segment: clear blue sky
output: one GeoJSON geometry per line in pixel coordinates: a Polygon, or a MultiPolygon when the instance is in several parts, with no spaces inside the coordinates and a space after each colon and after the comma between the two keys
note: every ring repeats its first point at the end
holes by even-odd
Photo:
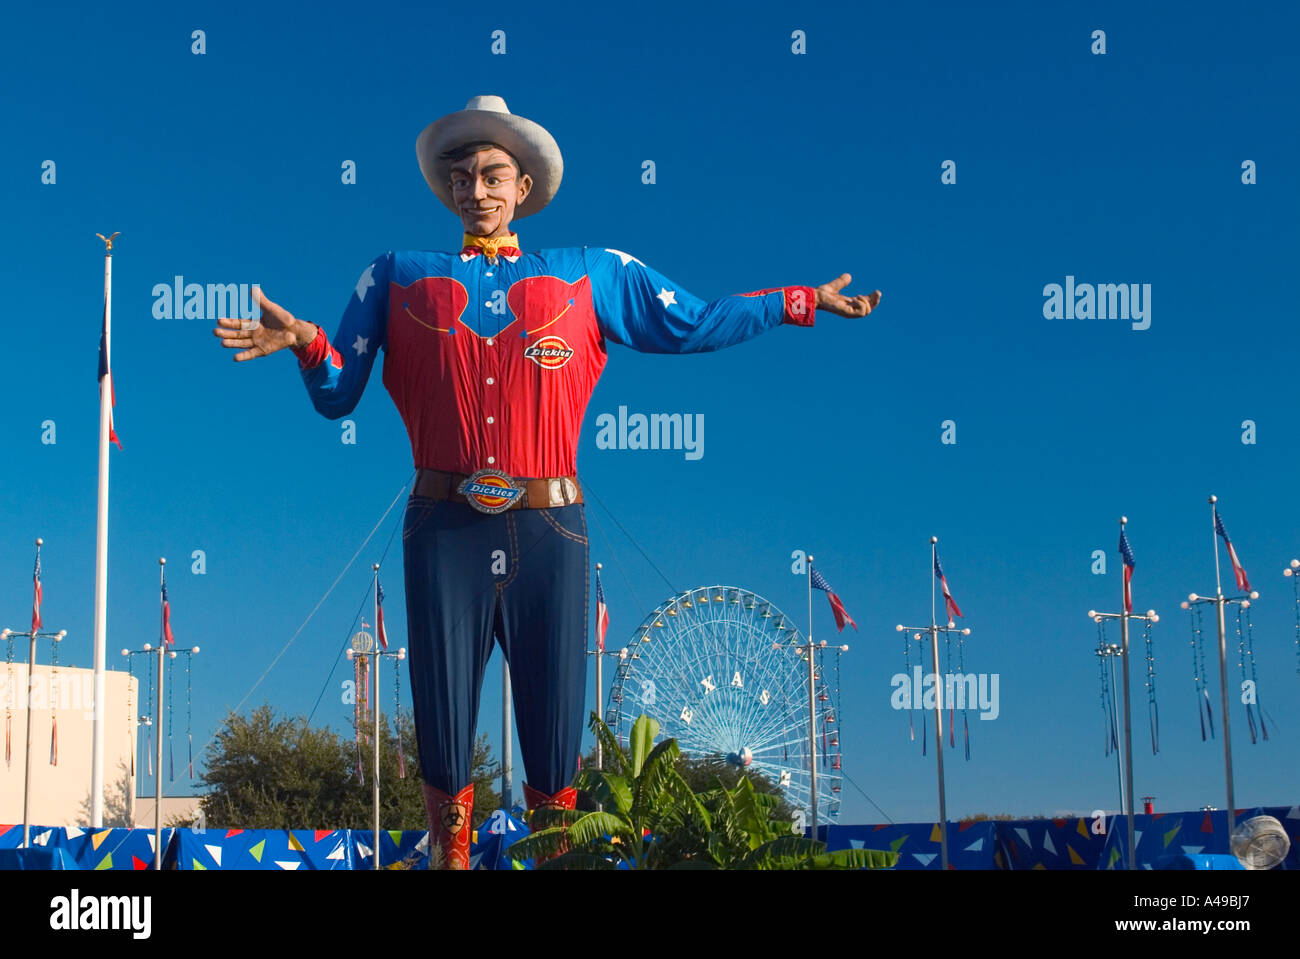
{"type": "MultiPolygon", "coordinates": [[[[728,582],[760,592],[803,622],[805,582],[790,573],[791,550],[810,549],[861,628],[845,661],[844,769],[898,822],[936,816],[934,769],[888,701],[903,649],[893,625],[929,616],[929,536],[938,534],[947,577],[972,629],[967,668],[1000,675],[1001,717],[973,724],[973,761],[948,763],[950,812],[1048,813],[1116,806],[1114,763],[1103,756],[1090,608],[1117,609],[1116,519],[1124,512],[1138,561],[1136,604],[1164,614],[1156,637],[1163,751],[1151,758],[1137,694],[1137,789],[1166,809],[1224,804],[1220,744],[1199,741],[1183,596],[1214,588],[1207,495],[1213,492],[1261,599],[1254,610],[1262,702],[1274,720],[1271,743],[1249,746],[1241,707],[1234,715],[1238,801],[1246,805],[1300,801],[1300,695],[1291,584],[1280,571],[1298,553],[1294,273],[1297,245],[1294,6],[1190,3],[1135,12],[1130,4],[883,4],[837,10],[814,5],[657,3],[630,8],[506,3],[424,8],[329,3],[292,7],[59,5],[11,11],[0,44],[8,148],[0,156],[9,360],[0,442],[7,455],[0,497],[0,614],[10,626],[27,622],[33,538],[43,535],[47,624],[69,630],[63,661],[91,665],[101,247],[94,232],[122,231],[114,262],[114,369],[123,452],[113,451],[109,651],[157,640],[157,556],[168,556],[175,630],[182,645],[197,644],[196,744],[249,692],[411,474],[406,433],[376,375],[356,413],[356,446],[313,410],[289,355],[235,367],[201,320],[154,320],[152,287],[180,275],[193,282],[249,282],[332,333],[362,267],[387,249],[457,249],[462,229],[423,183],[412,146],[424,125],[487,92],[550,129],[565,155],[564,185],[547,210],[517,225],[525,249],[590,244],[627,250],[703,298],[854,274],[850,292],[884,291],[879,312],[857,322],[820,314],[815,330],[784,328],[713,356],[647,357],[616,346],[589,408],[578,459],[583,478],[678,588],[728,582]],[[618,409],[704,414],[706,455],[596,449],[594,417],[618,409]],[[1045,320],[1043,288],[1070,275],[1081,282],[1151,284],[1151,328],[1138,332],[1120,320],[1045,320]],[[1092,550],[1107,551],[1109,574],[1091,574],[1092,550]],[[206,551],[206,575],[187,572],[193,550],[206,551]],[[791,54],[792,30],[807,31],[807,55],[791,54]],[[945,419],[957,422],[957,445],[939,443],[945,419]],[[339,182],[344,160],[357,163],[357,185],[339,182]],[[206,54],[191,54],[192,30],[206,30],[206,54]],[[1090,54],[1094,29],[1106,31],[1106,55],[1090,54]],[[943,161],[956,161],[956,185],[939,182],[943,161]],[[1243,161],[1256,162],[1258,184],[1241,184],[1243,161]],[[657,184],[641,183],[642,161],[656,162],[657,184]],[[43,421],[56,421],[57,443],[41,443],[43,421]],[[56,162],[56,184],[41,184],[44,160],[56,162]],[[1242,444],[1245,419],[1257,423],[1257,443],[1242,444]],[[506,54],[491,54],[496,29],[505,30],[506,54]]],[[[325,684],[397,516],[396,511],[249,702],[305,715],[325,684]]],[[[615,646],[670,590],[601,509],[592,507],[593,561],[604,560],[615,646]]],[[[405,636],[399,547],[385,558],[390,631],[405,636]]],[[[878,822],[879,814],[846,785],[842,822],[878,822]]],[[[345,729],[336,670],[317,718],[345,729]]],[[[483,727],[498,735],[495,659],[482,703],[483,727]]],[[[818,597],[816,630],[828,637],[832,619],[818,597]]]]}

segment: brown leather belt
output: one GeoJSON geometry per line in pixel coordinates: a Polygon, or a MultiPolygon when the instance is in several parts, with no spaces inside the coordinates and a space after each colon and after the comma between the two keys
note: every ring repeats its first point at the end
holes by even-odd
{"type": "MultiPolygon", "coordinates": [[[[549,478],[513,479],[514,484],[525,491],[508,509],[519,509],[554,508],[584,503],[582,492],[575,476],[549,478]]],[[[453,473],[421,468],[417,472],[413,495],[434,500],[444,500],[471,505],[467,497],[456,491],[470,474],[453,473]]]]}

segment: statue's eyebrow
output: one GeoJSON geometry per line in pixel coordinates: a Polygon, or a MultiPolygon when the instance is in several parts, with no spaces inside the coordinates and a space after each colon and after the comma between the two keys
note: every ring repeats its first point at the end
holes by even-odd
{"type": "MultiPolygon", "coordinates": [[[[479,172],[484,173],[494,170],[503,168],[508,169],[512,169],[512,165],[508,163],[503,162],[492,164],[482,168],[479,172]]],[[[453,166],[450,172],[455,173],[457,172],[469,174],[466,168],[453,166]]]]}

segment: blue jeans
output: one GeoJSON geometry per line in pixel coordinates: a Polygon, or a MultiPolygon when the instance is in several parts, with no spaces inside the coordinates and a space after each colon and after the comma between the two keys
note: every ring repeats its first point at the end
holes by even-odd
{"type": "Polygon", "coordinates": [[[569,785],[577,767],[584,716],[589,582],[588,541],[583,504],[547,509],[519,509],[489,516],[467,505],[412,496],[407,505],[403,534],[410,668],[419,759],[424,782],[450,795],[469,784],[481,687],[494,640],[500,643],[510,669],[517,728],[528,785],[551,795],[569,785]]]}

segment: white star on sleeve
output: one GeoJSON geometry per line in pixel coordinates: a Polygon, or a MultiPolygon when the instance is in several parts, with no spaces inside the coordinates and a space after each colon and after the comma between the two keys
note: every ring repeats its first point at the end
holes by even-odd
{"type": "Polygon", "coordinates": [[[367,290],[375,285],[372,275],[374,266],[373,265],[368,266],[358,280],[355,291],[359,301],[364,302],[367,290]]]}
{"type": "Polygon", "coordinates": [[[668,290],[661,287],[661,292],[657,296],[663,303],[665,308],[671,305],[676,305],[675,295],[675,291],[668,290]]]}
{"type": "Polygon", "coordinates": [[[622,265],[626,266],[629,261],[634,261],[643,267],[645,267],[644,263],[630,254],[617,250],[606,248],[606,252],[612,253],[620,258],[622,262],[622,265]]]}
{"type": "Polygon", "coordinates": [[[359,357],[367,352],[368,344],[368,338],[364,338],[358,335],[352,347],[359,357]]]}

